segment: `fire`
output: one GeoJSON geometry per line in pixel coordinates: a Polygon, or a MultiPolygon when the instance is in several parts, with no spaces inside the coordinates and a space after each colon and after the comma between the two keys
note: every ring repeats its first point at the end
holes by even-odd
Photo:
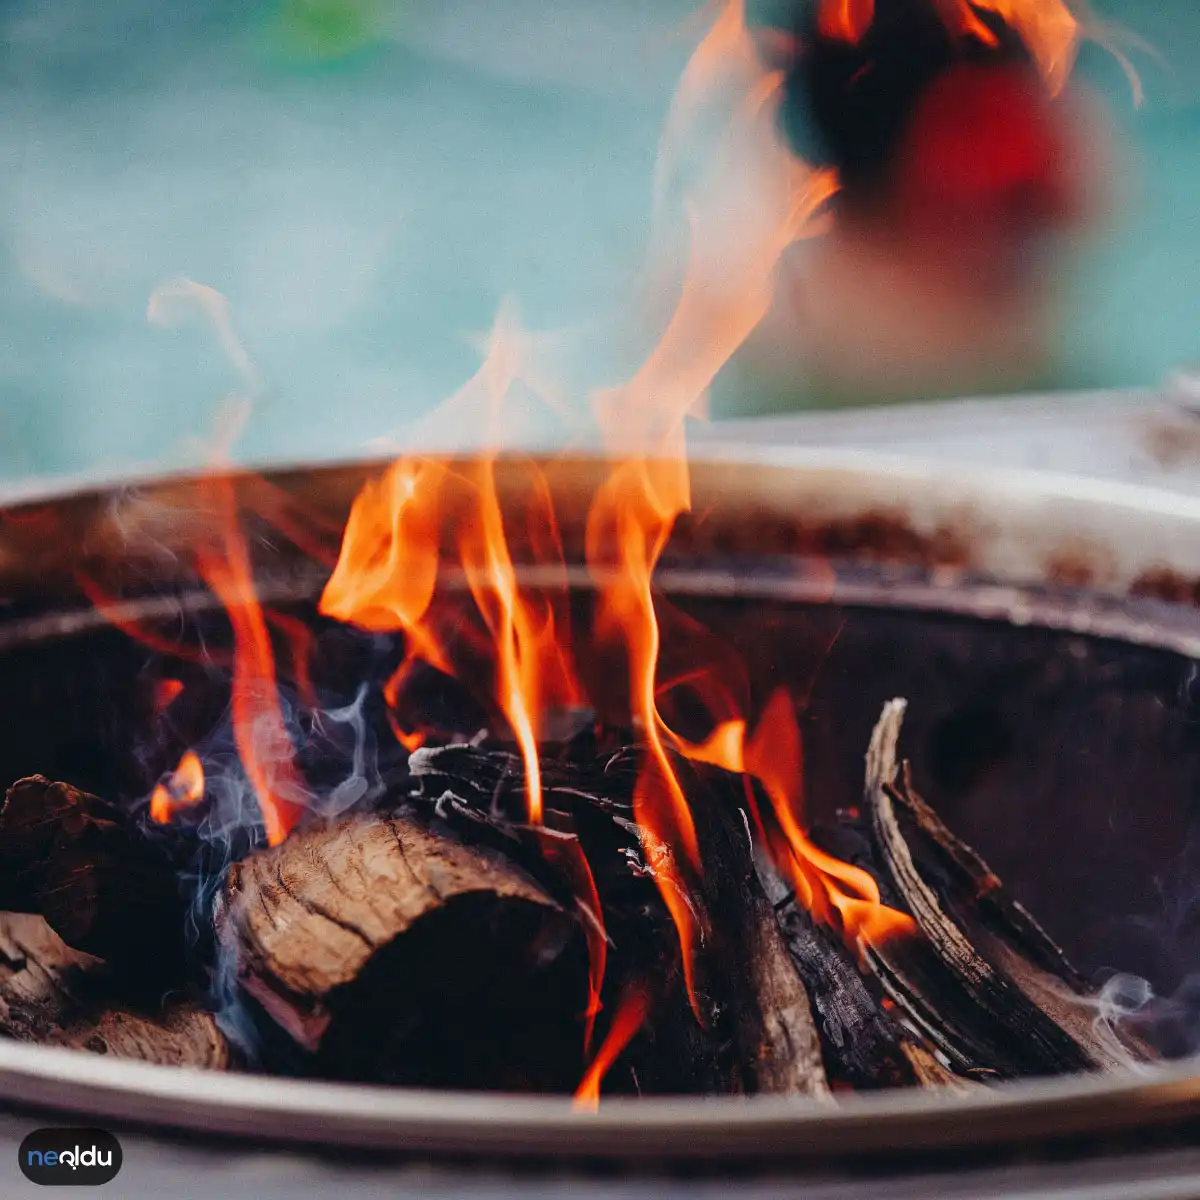
{"type": "Polygon", "coordinates": [[[460,544],[461,558],[470,590],[492,636],[496,654],[496,699],[518,743],[525,770],[529,820],[534,825],[542,824],[543,812],[540,760],[535,727],[535,714],[539,713],[538,628],[528,605],[519,596],[514,567],[508,548],[495,482],[494,460],[485,457],[471,472],[479,503],[473,520],[466,526],[460,544]]]}
{"type": "Polygon", "coordinates": [[[803,777],[802,744],[791,695],[782,687],[771,695],[750,737],[744,718],[725,720],[699,745],[671,735],[677,751],[691,760],[715,766],[757,780],[770,803],[773,822],[769,830],[757,811],[758,823],[776,865],[791,882],[802,905],[818,920],[841,930],[848,947],[861,953],[863,946],[878,945],[892,937],[914,934],[917,928],[912,918],[883,904],[877,882],[869,873],[826,854],[810,840],[803,830],[801,781],[803,777]]]}
{"type": "MultiPolygon", "coordinates": [[[[812,218],[837,185],[828,173],[807,172],[786,154],[773,133],[780,78],[757,63],[740,2],[725,7],[687,70],[673,112],[677,137],[703,81],[734,60],[740,88],[720,153],[734,153],[747,142],[763,148],[774,187],[766,191],[766,216],[747,225],[735,260],[718,253],[729,217],[724,195],[695,196],[690,206],[691,252],[675,313],[645,364],[626,385],[593,395],[593,408],[612,457],[609,472],[592,501],[586,528],[586,555],[598,598],[590,636],[575,643],[553,592],[521,587],[513,553],[512,513],[506,516],[496,483],[497,448],[466,465],[427,456],[401,458],[378,481],[366,484],[352,508],[338,562],[321,598],[322,613],[373,631],[404,633],[408,657],[384,691],[391,710],[398,710],[417,661],[468,683],[463,642],[471,625],[460,614],[448,622],[438,583],[448,565],[460,569],[483,630],[491,675],[489,697],[504,718],[524,763],[528,819],[536,827],[544,819],[538,732],[544,713],[586,697],[573,665],[577,652],[600,661],[623,661],[631,723],[647,749],[632,800],[645,858],[679,933],[686,982],[698,1014],[694,968],[705,920],[690,898],[702,866],[695,824],[671,755],[695,758],[758,776],[776,811],[785,867],[819,918],[839,922],[853,941],[886,936],[904,927],[904,918],[885,909],[870,877],[823,854],[804,837],[800,823],[798,730],[780,744],[797,749],[782,763],[769,760],[762,739],[745,744],[746,720],[726,724],[703,749],[688,747],[668,726],[657,707],[661,635],[653,587],[654,571],[678,518],[692,503],[684,440],[684,419],[696,410],[717,373],[766,313],[771,301],[773,272],[787,245],[811,231],[812,218]]],[[[520,335],[499,321],[479,373],[447,406],[498,432],[500,407],[525,374],[520,335]]],[[[589,930],[592,964],[588,1026],[598,1010],[605,951],[594,883],[576,843],[547,834],[542,845],[572,882],[582,909],[597,915],[589,930]]],[[[532,468],[525,536],[538,567],[562,563],[562,552],[545,477],[532,468]]],[[[428,733],[392,717],[396,736],[410,749],[428,733]]]]}
{"type": "Polygon", "coordinates": [[[193,646],[170,638],[153,627],[147,622],[128,616],[119,597],[111,594],[100,584],[85,573],[77,572],[75,578],[80,590],[97,611],[111,624],[152,651],[171,657],[208,665],[229,665],[232,661],[219,651],[206,647],[193,646]]]}
{"type": "Polygon", "coordinates": [[[590,1050],[596,1019],[602,1007],[601,995],[607,966],[608,942],[603,919],[600,899],[590,865],[577,840],[559,838],[543,831],[541,838],[541,849],[544,856],[561,871],[573,890],[581,917],[589,958],[588,1003],[584,1015],[584,1052],[590,1050]]]}
{"type": "Polygon", "coordinates": [[[311,710],[317,707],[317,698],[310,671],[310,663],[314,648],[314,637],[308,625],[298,618],[285,613],[265,609],[264,614],[269,625],[274,627],[286,640],[291,658],[292,674],[299,697],[311,710]]]}
{"type": "Polygon", "coordinates": [[[649,989],[636,986],[627,990],[618,1004],[610,1027],[597,1053],[587,1069],[575,1093],[575,1108],[594,1111],[598,1108],[602,1081],[613,1064],[646,1021],[650,1005],[649,989]]]}
{"type": "MultiPolygon", "coordinates": [[[[681,758],[717,766],[756,781],[771,811],[754,813],[761,839],[814,917],[837,927],[857,947],[911,930],[910,919],[886,908],[870,876],[821,852],[803,832],[801,738],[789,696],[776,692],[751,729],[749,701],[735,701],[715,667],[700,663],[688,682],[707,704],[712,733],[695,745],[672,729],[662,712],[663,617],[653,577],[679,517],[692,507],[684,421],[702,408],[709,385],[770,309],[775,268],[790,244],[819,230],[818,212],[838,185],[831,173],[809,171],[785,150],[774,128],[782,76],[758,62],[740,0],[727,3],[684,76],[663,154],[684,135],[703,83],[731,63],[736,84],[714,169],[687,199],[689,249],[673,314],[643,365],[626,383],[591,394],[591,408],[609,456],[587,515],[584,550],[596,600],[590,626],[573,630],[564,553],[548,479],[537,465],[508,464],[525,482],[522,507],[504,501],[497,467],[513,395],[542,393],[526,340],[502,312],[478,372],[441,411],[486,436],[487,452],[463,462],[429,453],[405,455],[361,489],[347,520],[338,556],[319,603],[321,614],[371,632],[402,634],[406,658],[382,689],[395,737],[411,750],[439,732],[406,713],[405,700],[419,664],[455,679],[500,716],[524,764],[525,815],[546,857],[571,884],[581,913],[591,959],[585,1045],[600,1009],[608,946],[595,881],[578,841],[555,825],[543,793],[540,751],[552,714],[593,701],[582,680],[619,675],[633,731],[644,750],[631,800],[645,861],[678,932],[686,987],[699,1018],[696,970],[707,919],[695,902],[704,866],[696,826],[677,767],[681,758]],[[751,220],[732,219],[729,187],[748,148],[754,148],[759,182],[751,220]]],[[[255,594],[252,567],[232,482],[214,476],[203,483],[219,526],[195,548],[196,568],[228,613],[233,632],[231,709],[235,741],[271,844],[281,842],[302,814],[305,792],[281,707],[269,623],[286,636],[301,697],[312,701],[308,632],[284,614],[265,612],[255,594]]],[[[579,1090],[579,1103],[595,1104],[603,1074],[647,1018],[649,994],[636,987],[625,995],[579,1090]]],[[[188,283],[158,301],[196,301],[208,312],[241,375],[255,374],[215,293],[188,283]]],[[[156,820],[192,795],[180,764],[181,786],[155,790],[156,820]]],[[[840,20],[858,21],[866,5],[845,0],[840,20]]],[[[270,506],[278,518],[291,512],[275,497],[270,506]]]]}
{"type": "MultiPolygon", "coordinates": [[[[1063,0],[974,0],[974,8],[994,12],[1017,31],[1035,58],[1052,92],[1057,93],[1067,84],[1081,39],[1081,24],[1063,0]]],[[[966,0],[958,0],[960,8],[964,10],[965,23],[974,17],[966,0]]],[[[987,40],[991,35],[980,35],[981,23],[975,18],[971,31],[987,40]]]]}
{"type": "MultiPolygon", "coordinates": [[[[434,602],[441,564],[444,525],[454,524],[453,559],[461,569],[486,633],[494,674],[490,697],[504,717],[520,751],[525,770],[527,811],[531,825],[542,823],[543,807],[538,739],[542,714],[550,709],[575,705],[582,694],[571,666],[564,609],[546,590],[533,594],[519,587],[496,481],[496,451],[463,466],[430,458],[405,458],[394,464],[379,484],[369,484],[356,499],[346,529],[341,554],[320,601],[322,613],[376,632],[404,632],[407,644],[407,659],[384,691],[391,707],[396,708],[414,663],[421,661],[448,675],[461,675],[456,662],[473,644],[467,627],[458,620],[447,622],[434,602]]],[[[498,322],[485,362],[475,377],[451,402],[469,411],[482,409],[482,421],[489,422],[521,375],[522,361],[510,329],[498,322]]],[[[531,468],[533,501],[527,516],[527,540],[551,561],[563,557],[548,489],[538,468],[531,468]]],[[[406,730],[393,723],[398,736],[411,750],[423,740],[422,732],[406,730]]]]}
{"type": "Polygon", "coordinates": [[[179,679],[169,678],[158,681],[154,688],[154,708],[157,715],[163,712],[183,693],[184,685],[179,679]]]}
{"type": "Polygon", "coordinates": [[[818,15],[818,27],[824,37],[856,44],[864,37],[874,20],[874,0],[823,0],[818,15]]]}
{"type": "Polygon", "coordinates": [[[161,824],[170,822],[179,810],[195,806],[203,799],[205,788],[205,775],[200,759],[193,751],[188,751],[181,758],[175,770],[167,780],[158,784],[152,793],[150,805],[151,820],[161,824]]]}
{"type": "Polygon", "coordinates": [[[804,834],[801,816],[802,745],[792,700],[784,688],[773,693],[752,736],[745,745],[744,772],[760,782],[769,799],[785,845],[775,847],[774,858],[796,888],[798,896],[818,920],[841,925],[847,944],[858,950],[864,945],[877,945],[890,938],[916,933],[914,919],[883,904],[877,883],[869,873],[824,853],[804,834]]]}
{"type": "MultiPolygon", "coordinates": [[[[494,673],[490,694],[518,746],[525,772],[526,808],[529,824],[541,827],[544,817],[539,738],[544,713],[578,705],[583,695],[572,665],[564,587],[560,597],[546,587],[535,592],[520,587],[497,485],[494,452],[462,466],[429,458],[406,457],[393,465],[378,484],[369,483],[357,497],[348,522],[339,559],[322,595],[322,613],[376,632],[402,632],[406,639],[406,659],[384,688],[393,733],[410,752],[425,742],[425,730],[404,728],[396,715],[415,664],[422,662],[450,676],[465,677],[459,664],[465,650],[477,649],[463,619],[446,620],[434,604],[443,560],[444,526],[454,525],[451,554],[461,569],[482,628],[494,673]]],[[[590,867],[577,842],[545,830],[539,838],[544,856],[561,870],[575,893],[589,950],[589,993],[584,1038],[587,1047],[599,1011],[608,949],[600,902],[590,867]]],[[[478,374],[449,403],[485,424],[497,421],[501,405],[522,374],[521,338],[501,316],[478,374]]],[[[539,469],[531,468],[531,502],[522,531],[536,562],[562,562],[563,554],[549,490],[539,469]]]]}
{"type": "Polygon", "coordinates": [[[279,845],[300,817],[305,788],[294,760],[294,750],[285,724],[276,683],[275,660],[264,613],[256,593],[249,554],[239,526],[236,497],[231,480],[213,476],[204,482],[220,521],[219,544],[195,548],[198,571],[223,605],[233,628],[234,644],[231,709],[235,742],[244,769],[256,797],[269,845],[279,845]]]}
{"type": "MultiPolygon", "coordinates": [[[[998,44],[995,34],[980,17],[981,11],[994,13],[1019,34],[1038,64],[1052,92],[1057,93],[1065,86],[1071,72],[1082,35],[1081,23],[1064,0],[938,0],[938,7],[947,26],[958,36],[973,37],[990,47],[998,44]]],[[[874,22],[876,0],[822,0],[818,18],[819,29],[825,37],[856,44],[864,38],[874,22]]]]}

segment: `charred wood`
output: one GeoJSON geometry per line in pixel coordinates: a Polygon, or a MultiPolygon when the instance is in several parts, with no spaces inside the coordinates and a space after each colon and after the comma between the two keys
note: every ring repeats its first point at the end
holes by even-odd
{"type": "Polygon", "coordinates": [[[181,861],[174,851],[169,830],[157,836],[115,805],[69,786],[36,776],[16,782],[9,790],[0,815],[0,911],[40,914],[68,946],[108,962],[115,980],[132,993],[158,994],[182,981],[188,947],[186,932],[187,901],[181,891],[181,861]]]}
{"type": "Polygon", "coordinates": [[[912,1039],[870,991],[847,950],[831,931],[814,923],[809,914],[797,904],[794,892],[761,855],[755,862],[767,896],[772,901],[778,923],[792,960],[811,1000],[826,1073],[832,1084],[858,1089],[899,1086],[923,1082],[905,1053],[905,1044],[912,1039]]]}
{"type": "Polygon", "coordinates": [[[978,853],[955,835],[913,787],[910,766],[905,761],[897,778],[883,784],[888,796],[899,805],[942,862],[960,902],[977,906],[980,918],[1003,936],[1015,942],[1032,962],[1054,975],[1068,987],[1077,990],[1086,988],[1086,981],[1070,962],[1064,952],[1023,905],[1009,894],[1002,882],[978,853]]]}
{"type": "Polygon", "coordinates": [[[914,821],[915,828],[906,836],[916,851],[932,842],[941,853],[935,863],[942,871],[926,865],[934,856],[915,853],[916,865],[946,911],[981,956],[1013,980],[1019,990],[1085,1049],[1097,1065],[1112,1069],[1135,1061],[1150,1061],[1157,1055],[1130,1031],[1120,1031],[1098,1019],[1099,1008],[1091,989],[1070,963],[1063,951],[1005,888],[977,854],[953,835],[914,790],[907,762],[886,791],[914,821]]]}
{"type": "MultiPolygon", "coordinates": [[[[697,992],[701,1021],[683,1047],[669,1027],[696,1021],[686,1012],[677,936],[651,876],[638,827],[632,822],[632,797],[639,762],[636,747],[574,760],[547,758],[541,764],[546,823],[562,837],[578,838],[592,870],[612,945],[610,975],[614,979],[661,976],[664,963],[675,963],[667,974],[673,988],[662,989],[644,1034],[631,1045],[627,1060],[644,1059],[634,1073],[657,1089],[826,1095],[827,1087],[809,1000],[755,871],[741,780],[724,772],[676,763],[696,824],[704,868],[689,887],[703,934],[698,949],[697,992]],[[662,1053],[669,1042],[685,1054],[662,1053]]],[[[521,823],[525,775],[519,758],[503,751],[463,745],[419,750],[409,762],[419,793],[443,818],[501,830],[532,871],[547,870],[540,844],[521,823]]],[[[563,896],[563,880],[547,884],[563,896]]]]}
{"type": "Polygon", "coordinates": [[[923,876],[897,820],[892,795],[899,777],[897,745],[905,704],[897,700],[885,707],[869,746],[864,802],[882,871],[919,926],[920,938],[895,939],[871,950],[871,958],[884,985],[929,1035],[942,1038],[952,1058],[990,1067],[1001,1075],[1046,1074],[1092,1070],[1113,1064],[1114,1055],[1103,1037],[1090,1036],[1088,1022],[1066,1019],[1070,1004],[1050,1005],[1051,989],[1041,986],[1050,976],[1009,945],[1002,965],[984,956],[923,876]]]}
{"type": "Polygon", "coordinates": [[[809,995],[784,940],[774,910],[757,873],[749,819],[744,809],[743,781],[724,772],[678,764],[679,773],[695,821],[702,862],[701,877],[696,886],[704,936],[697,953],[698,974],[706,981],[717,1029],[724,1023],[736,1048],[739,1067],[745,1072],[746,1091],[826,1097],[829,1089],[809,995]]]}

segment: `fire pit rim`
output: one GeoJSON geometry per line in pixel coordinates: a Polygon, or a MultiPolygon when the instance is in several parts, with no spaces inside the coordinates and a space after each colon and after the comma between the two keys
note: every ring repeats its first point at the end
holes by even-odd
{"type": "MultiPolygon", "coordinates": [[[[1200,1066],[1194,1061],[1139,1072],[1006,1084],[969,1096],[905,1092],[849,1096],[835,1107],[778,1098],[609,1101],[598,1114],[575,1113],[566,1101],[419,1091],[231,1075],[118,1061],[72,1050],[0,1041],[0,1093],[8,1103],[156,1126],[261,1138],[389,1149],[520,1153],[551,1157],[725,1158],[777,1154],[817,1158],[851,1150],[864,1153],[948,1149],[968,1143],[1002,1145],[1033,1137],[1044,1142],[1077,1134],[1169,1126],[1200,1115],[1200,1066]]],[[[709,443],[700,448],[697,465],[733,470],[749,489],[763,486],[749,466],[781,468],[796,488],[785,500],[827,497],[824,512],[868,512],[891,499],[927,529],[946,519],[987,520],[975,533],[1001,551],[986,560],[991,578],[1025,587],[1055,582],[1045,548],[1064,534],[1110,552],[1108,564],[1080,586],[1125,595],[1136,570],[1155,565],[1200,577],[1200,499],[1153,488],[1020,470],[953,471],[909,458],[869,452],[709,443]]],[[[93,498],[102,502],[117,495],[185,484],[199,471],[134,478],[51,480],[0,489],[0,507],[93,498]]],[[[368,455],[358,459],[264,468],[269,477],[312,470],[376,472],[387,463],[368,455]]]]}
{"type": "MultiPolygon", "coordinates": [[[[1067,586],[1109,595],[1149,595],[1176,600],[1175,592],[1200,594],[1200,497],[1159,487],[1049,472],[1041,469],[954,467],[908,455],[849,448],[771,445],[704,439],[690,454],[698,508],[717,499],[748,519],[791,516],[811,528],[855,533],[867,543],[844,546],[845,558],[899,554],[935,572],[963,573],[1018,586],[1067,586]],[[853,529],[855,522],[878,525],[876,529],[853,529]]],[[[0,510],[55,504],[79,510],[101,554],[121,549],[129,531],[145,521],[148,541],[180,535],[181,504],[207,469],[195,467],[169,472],[96,473],[0,485],[0,510]],[[159,503],[175,525],[156,523],[151,514],[159,503]]],[[[357,485],[384,470],[392,459],[368,454],[237,465],[227,469],[233,478],[295,485],[307,475],[326,492],[321,499],[347,510],[357,485]]],[[[552,457],[534,448],[520,458],[563,467],[572,504],[582,503],[603,472],[603,458],[584,449],[552,457]]],[[[19,556],[11,551],[0,527],[0,589],[19,556]]]]}
{"type": "Polygon", "coordinates": [[[819,1159],[850,1152],[874,1155],[1004,1147],[1034,1139],[1044,1145],[1079,1135],[1134,1133],[1176,1126],[1200,1115],[1200,1071],[1195,1060],[1131,1072],[1003,1084],[974,1094],[896,1091],[848,1096],[833,1105],[797,1097],[613,1099],[594,1113],[575,1111],[568,1100],[434,1091],[211,1073],[199,1070],[109,1060],[83,1051],[0,1042],[0,1091],[8,1103],[163,1129],[189,1130],[271,1142],[298,1142],[378,1150],[484,1154],[504,1153],[553,1158],[724,1160],[764,1156],[819,1159]]]}

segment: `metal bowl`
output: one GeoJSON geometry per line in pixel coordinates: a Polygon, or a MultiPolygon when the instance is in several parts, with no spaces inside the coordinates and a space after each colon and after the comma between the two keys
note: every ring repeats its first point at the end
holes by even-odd
{"type": "MultiPolygon", "coordinates": [[[[708,516],[683,528],[661,578],[673,590],[967,615],[987,621],[1060,630],[1200,659],[1200,613],[1192,601],[1200,574],[1200,501],[1153,490],[1017,472],[960,474],[875,455],[725,445],[706,447],[693,472],[695,510],[708,516]],[[773,559],[774,569],[749,576],[743,566],[748,557],[773,559]],[[835,564],[834,574],[810,570],[814,556],[835,564]]],[[[1021,1146],[1185,1131],[1200,1115],[1200,1069],[1190,1062],[1103,1076],[1004,1085],[969,1095],[903,1092],[853,1096],[832,1105],[776,1098],[612,1100],[596,1114],[575,1113],[566,1101],[495,1095],[424,1092],[172,1069],[119,1062],[79,1052],[0,1041],[0,1095],[10,1106],[32,1106],[94,1119],[269,1139],[401,1150],[627,1160],[822,1159],[1021,1146]]],[[[0,652],[32,639],[62,637],[97,621],[71,588],[77,566],[118,582],[182,569],[179,551],[207,515],[194,478],[12,491],[0,516],[0,652]]],[[[367,462],[269,470],[269,486],[296,495],[338,529],[361,482],[383,464],[367,462]]],[[[263,591],[312,586],[313,571],[283,549],[257,547],[263,591]]],[[[579,516],[603,466],[580,458],[552,466],[553,486],[579,516]]],[[[261,484],[247,474],[234,481],[247,497],[261,484]]],[[[160,602],[149,595],[128,602],[144,606],[160,602]]]]}

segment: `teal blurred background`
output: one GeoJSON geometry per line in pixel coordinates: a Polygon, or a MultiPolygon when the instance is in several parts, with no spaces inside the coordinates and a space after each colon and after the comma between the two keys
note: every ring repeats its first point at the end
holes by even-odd
{"type": "MultiPolygon", "coordinates": [[[[479,340],[504,296],[516,296],[525,325],[541,330],[586,328],[625,299],[645,241],[656,140],[671,92],[699,30],[686,0],[272,0],[5,0],[0,10],[0,157],[1,476],[154,468],[201,461],[222,397],[238,384],[212,332],[198,322],[168,329],[146,323],[146,301],[159,283],[186,276],[226,295],[236,330],[266,383],[238,449],[255,460],[348,454],[429,409],[476,368],[479,340]]],[[[1083,266],[1065,351],[1070,381],[1083,388],[1156,385],[1175,364],[1200,361],[1200,11],[1194,0],[1097,0],[1096,9],[1156,45],[1165,63],[1136,54],[1148,101],[1135,112],[1120,68],[1100,49],[1086,50],[1080,72],[1106,97],[1125,146],[1125,206],[1117,225],[1083,266]]]]}

